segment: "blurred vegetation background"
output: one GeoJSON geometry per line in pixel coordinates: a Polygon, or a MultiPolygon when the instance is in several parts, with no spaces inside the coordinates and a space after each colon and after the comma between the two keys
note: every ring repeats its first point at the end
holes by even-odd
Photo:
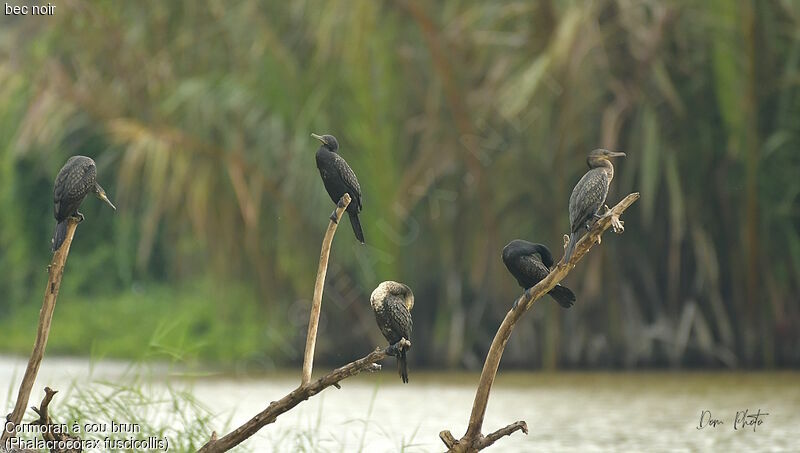
{"type": "Polygon", "coordinates": [[[579,297],[569,312],[545,298],[512,336],[504,366],[547,368],[674,366],[771,367],[800,365],[800,3],[791,0],[745,1],[567,0],[483,2],[406,0],[113,2],[72,0],[59,3],[54,16],[0,16],[0,350],[27,355],[33,340],[52,233],[52,183],[69,155],[84,154],[97,160],[99,180],[119,209],[115,214],[93,198],[87,199],[67,267],[50,339],[50,353],[130,357],[164,354],[241,368],[266,368],[299,364],[321,240],[332,207],[315,167],[312,132],[336,134],[343,154],[358,175],[365,195],[362,221],[368,246],[358,246],[347,226],[334,240],[317,355],[325,363],[342,363],[382,342],[367,300],[373,288],[386,278],[406,282],[416,291],[413,367],[479,367],[500,320],[520,291],[499,260],[502,247],[515,237],[548,244],[560,258],[570,191],[585,170],[585,155],[596,146],[628,152],[619,162],[609,201],[638,190],[643,198],[627,212],[624,236],[608,236],[564,281],[579,297]]]}

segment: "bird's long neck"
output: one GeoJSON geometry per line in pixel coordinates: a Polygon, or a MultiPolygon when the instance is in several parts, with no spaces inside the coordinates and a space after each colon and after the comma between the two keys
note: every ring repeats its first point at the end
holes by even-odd
{"type": "Polygon", "coordinates": [[[592,169],[600,168],[606,173],[609,181],[613,180],[614,172],[614,168],[612,163],[607,159],[594,159],[590,158],[587,162],[589,167],[592,169]]]}
{"type": "Polygon", "coordinates": [[[540,244],[534,244],[533,249],[536,251],[533,253],[537,253],[540,255],[542,263],[549,268],[553,265],[554,260],[550,250],[546,247],[540,244]]]}
{"type": "Polygon", "coordinates": [[[393,293],[399,296],[403,299],[403,303],[410,312],[414,304],[414,298],[413,294],[408,287],[402,284],[398,284],[391,289],[393,289],[393,293]]]}

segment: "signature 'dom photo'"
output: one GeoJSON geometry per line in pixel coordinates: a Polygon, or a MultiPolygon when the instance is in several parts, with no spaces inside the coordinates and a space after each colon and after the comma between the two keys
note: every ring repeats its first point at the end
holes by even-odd
{"type": "Polygon", "coordinates": [[[0,453],[157,452],[373,453],[800,452],[800,0],[575,0],[168,0],[0,1],[0,453]]]}

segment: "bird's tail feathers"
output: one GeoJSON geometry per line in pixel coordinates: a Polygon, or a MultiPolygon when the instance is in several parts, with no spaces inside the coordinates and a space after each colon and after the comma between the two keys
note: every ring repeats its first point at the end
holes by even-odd
{"type": "Polygon", "coordinates": [[[398,371],[402,379],[403,383],[409,383],[408,376],[408,370],[406,354],[406,349],[401,347],[398,357],[397,361],[398,367],[398,371]]]}
{"type": "Polygon", "coordinates": [[[575,303],[576,297],[574,293],[568,288],[559,284],[557,284],[548,294],[557,302],[564,308],[569,308],[575,303]]]}
{"type": "Polygon", "coordinates": [[[359,218],[357,213],[352,213],[348,212],[351,224],[356,238],[361,244],[365,244],[364,236],[363,233],[359,218]]]}
{"type": "Polygon", "coordinates": [[[52,241],[52,251],[54,252],[58,250],[66,239],[67,229],[67,223],[66,219],[57,223],[54,233],[52,241]]]}
{"type": "Polygon", "coordinates": [[[574,248],[577,242],[581,237],[579,233],[573,232],[570,235],[569,242],[565,251],[564,263],[568,263],[574,251],[574,248]]]}

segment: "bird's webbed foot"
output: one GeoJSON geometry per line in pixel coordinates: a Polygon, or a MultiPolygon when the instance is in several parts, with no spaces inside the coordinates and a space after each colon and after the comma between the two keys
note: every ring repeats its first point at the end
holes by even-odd
{"type": "Polygon", "coordinates": [[[526,288],[523,292],[514,302],[512,305],[512,310],[517,308],[521,300],[526,299],[524,298],[529,298],[531,294],[531,288],[526,288]]]}
{"type": "Polygon", "coordinates": [[[402,351],[408,349],[408,346],[405,346],[410,343],[403,344],[403,340],[409,341],[403,337],[399,341],[395,343],[390,345],[387,349],[387,355],[394,356],[400,356],[402,351]]]}
{"type": "Polygon", "coordinates": [[[625,231],[624,230],[624,222],[620,220],[618,216],[613,216],[612,214],[611,221],[612,229],[615,233],[620,234],[625,231]]]}
{"type": "Polygon", "coordinates": [[[337,205],[337,207],[340,208],[344,208],[345,206],[345,196],[343,196],[338,200],[337,205]]]}
{"type": "Polygon", "coordinates": [[[607,205],[603,205],[598,211],[593,214],[594,218],[596,219],[600,219],[610,214],[610,209],[607,205]],[[602,214],[599,213],[602,208],[602,214]]]}
{"type": "Polygon", "coordinates": [[[83,214],[79,212],[75,211],[77,212],[72,216],[73,218],[77,219],[78,223],[80,223],[85,220],[85,218],[83,214]]]}
{"type": "Polygon", "coordinates": [[[566,249],[569,244],[570,240],[570,235],[566,234],[564,234],[563,237],[563,249],[566,249]]]}
{"type": "Polygon", "coordinates": [[[338,219],[337,212],[336,208],[331,214],[329,217],[329,218],[333,223],[338,224],[338,219]]]}

